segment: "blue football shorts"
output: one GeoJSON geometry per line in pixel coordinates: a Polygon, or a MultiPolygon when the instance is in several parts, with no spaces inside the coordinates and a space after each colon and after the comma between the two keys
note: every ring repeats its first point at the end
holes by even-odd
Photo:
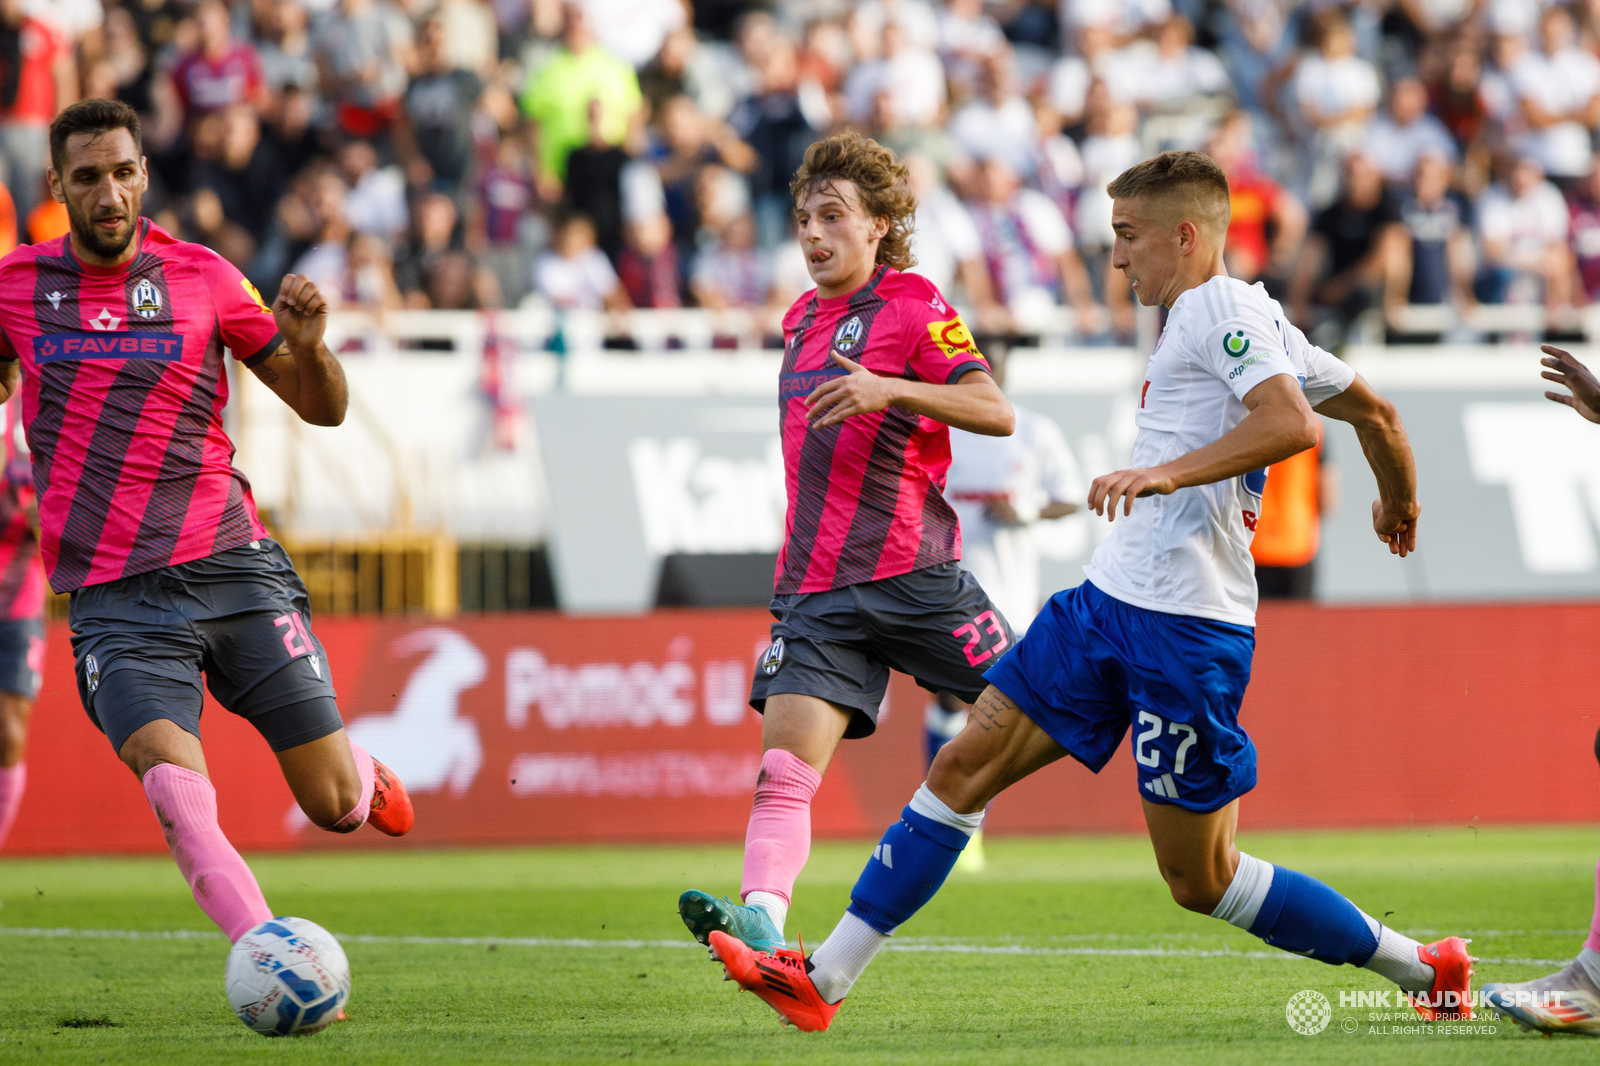
{"type": "Polygon", "coordinates": [[[1215,811],[1252,789],[1256,782],[1256,749],[1236,718],[1250,675],[1255,633],[1251,627],[1143,609],[1117,600],[1087,582],[1054,595],[1020,640],[984,676],[1075,758],[1096,774],[1107,764],[1131,726],[1140,793],[1147,800],[1200,812],[1215,811]]]}

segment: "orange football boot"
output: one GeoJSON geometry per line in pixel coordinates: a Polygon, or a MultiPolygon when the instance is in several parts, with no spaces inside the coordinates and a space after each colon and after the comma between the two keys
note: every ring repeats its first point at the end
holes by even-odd
{"type": "Polygon", "coordinates": [[[780,1014],[786,1022],[805,1032],[819,1032],[827,1029],[839,1005],[825,1003],[807,974],[805,958],[801,950],[780,949],[774,954],[755,951],[740,941],[716,929],[709,934],[709,942],[715,957],[723,963],[728,978],[738,983],[743,990],[751,991],[780,1014]]]}
{"type": "Polygon", "coordinates": [[[368,823],[387,835],[398,837],[407,834],[414,826],[414,807],[405,788],[395,773],[374,757],[374,788],[369,807],[368,823]]]}
{"type": "Polygon", "coordinates": [[[1419,946],[1418,955],[1422,962],[1434,968],[1436,977],[1432,988],[1426,994],[1408,993],[1411,1004],[1425,1020],[1470,1020],[1472,1016],[1470,980],[1474,972],[1470,966],[1474,960],[1467,951],[1468,940],[1457,937],[1449,937],[1431,944],[1419,946]]]}

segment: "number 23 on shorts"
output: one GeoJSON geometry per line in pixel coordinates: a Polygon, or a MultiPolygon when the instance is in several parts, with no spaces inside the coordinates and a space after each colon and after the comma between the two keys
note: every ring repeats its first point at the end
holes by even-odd
{"type": "Polygon", "coordinates": [[[969,664],[975,667],[1003,652],[1009,644],[1004,624],[993,609],[984,612],[952,631],[952,636],[959,640],[966,639],[964,651],[969,664]],[[999,639],[990,647],[983,649],[980,654],[977,649],[983,642],[985,632],[999,639]]]}

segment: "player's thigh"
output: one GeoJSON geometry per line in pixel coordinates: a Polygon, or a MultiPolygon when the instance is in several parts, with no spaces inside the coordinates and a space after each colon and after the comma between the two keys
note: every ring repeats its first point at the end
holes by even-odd
{"type": "Polygon", "coordinates": [[[941,748],[927,774],[928,789],[958,813],[974,813],[981,810],[1006,788],[1066,755],[1068,751],[998,689],[990,686],[978,697],[964,730],[941,748]]]}
{"type": "Polygon", "coordinates": [[[921,687],[934,692],[950,692],[965,703],[974,703],[987,686],[982,673],[1016,642],[1013,630],[971,573],[951,562],[852,587],[874,651],[891,667],[911,675],[921,687]]]}
{"type": "Polygon", "coordinates": [[[0,696],[13,694],[29,704],[36,697],[42,681],[42,671],[45,648],[45,632],[42,619],[38,618],[0,620],[0,696]]]}
{"type": "Polygon", "coordinates": [[[772,643],[758,661],[749,704],[763,715],[765,746],[792,749],[776,739],[797,735],[823,742],[829,754],[839,738],[856,739],[873,734],[890,673],[868,642],[850,588],[817,593],[775,596],[771,608],[776,620],[771,628],[772,643]],[[765,719],[775,699],[785,696],[804,697],[798,700],[779,700],[783,722],[769,729],[765,719]]]}
{"type": "Polygon", "coordinates": [[[790,752],[821,773],[825,772],[833,754],[855,714],[854,709],[811,696],[794,693],[776,693],[767,697],[763,714],[762,731],[763,751],[778,749],[790,752]]]}
{"type": "Polygon", "coordinates": [[[1238,853],[1234,843],[1239,803],[1237,798],[1218,809],[1206,812],[1192,811],[1169,803],[1143,802],[1144,815],[1158,866],[1177,902],[1189,909],[1207,913],[1214,911],[1231,881],[1238,862],[1238,853]]]}

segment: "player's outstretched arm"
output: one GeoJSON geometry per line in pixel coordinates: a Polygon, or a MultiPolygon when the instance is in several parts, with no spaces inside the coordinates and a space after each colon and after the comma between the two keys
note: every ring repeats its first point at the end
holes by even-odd
{"type": "Polygon", "coordinates": [[[1567,351],[1548,344],[1540,347],[1546,356],[1540,362],[1547,369],[1540,375],[1545,379],[1567,387],[1571,395],[1554,391],[1545,391],[1546,399],[1572,407],[1583,417],[1592,422],[1600,423],[1600,382],[1592,371],[1567,351]]]}
{"type": "Polygon", "coordinates": [[[989,374],[980,370],[970,370],[953,384],[937,384],[877,375],[858,364],[834,352],[833,362],[851,372],[816,387],[807,398],[808,417],[814,430],[840,423],[850,416],[878,412],[890,406],[897,406],[957,428],[983,435],[1008,436],[1014,431],[1015,417],[1011,405],[989,374]]]}
{"type": "Polygon", "coordinates": [[[1267,467],[1317,444],[1318,434],[1314,416],[1296,379],[1286,374],[1275,374],[1251,388],[1242,399],[1249,412],[1234,428],[1214,442],[1157,467],[1117,470],[1094,479],[1088,498],[1089,508],[1113,521],[1120,501],[1125,515],[1130,513],[1135,497],[1172,493],[1181,488],[1218,482],[1267,467]]]}
{"type": "Polygon", "coordinates": [[[1416,550],[1417,526],[1420,509],[1417,499],[1417,483],[1414,459],[1407,435],[1397,410],[1358,374],[1344,391],[1319,403],[1315,412],[1352,425],[1378,484],[1379,497],[1372,505],[1375,532],[1394,554],[1403,557],[1416,550]]]}
{"type": "Polygon", "coordinates": [[[329,307],[315,283],[305,276],[290,274],[285,277],[271,309],[284,342],[269,358],[252,368],[253,373],[282,399],[308,424],[334,427],[342,423],[348,404],[348,388],[342,367],[323,342],[329,307]]]}

